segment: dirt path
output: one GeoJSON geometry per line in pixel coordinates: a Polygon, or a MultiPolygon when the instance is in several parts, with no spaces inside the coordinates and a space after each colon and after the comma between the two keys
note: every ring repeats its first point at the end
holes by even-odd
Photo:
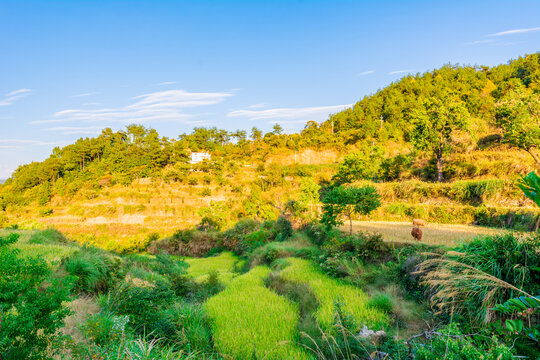
{"type": "MultiPolygon", "coordinates": [[[[423,234],[422,242],[435,245],[453,245],[460,241],[465,241],[470,240],[479,235],[484,235],[500,233],[506,230],[466,225],[430,224],[426,227],[421,227],[423,234]]],[[[381,233],[386,241],[407,242],[415,242],[411,235],[412,224],[400,222],[368,221],[353,221],[353,231],[369,231],[381,233]]],[[[342,231],[349,231],[348,224],[342,227],[342,231]]]]}

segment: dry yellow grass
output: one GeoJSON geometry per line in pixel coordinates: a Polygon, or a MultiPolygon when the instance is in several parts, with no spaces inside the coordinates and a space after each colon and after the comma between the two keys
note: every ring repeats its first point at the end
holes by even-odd
{"type": "MultiPolygon", "coordinates": [[[[489,235],[503,232],[506,230],[467,225],[460,225],[438,224],[431,223],[426,227],[420,227],[423,233],[422,242],[431,245],[439,245],[452,246],[461,241],[467,241],[481,235],[489,235]]],[[[353,221],[353,232],[364,231],[381,233],[385,241],[406,242],[416,242],[411,235],[412,223],[376,221],[353,221]]],[[[343,227],[344,231],[348,230],[348,225],[343,227]]]]}

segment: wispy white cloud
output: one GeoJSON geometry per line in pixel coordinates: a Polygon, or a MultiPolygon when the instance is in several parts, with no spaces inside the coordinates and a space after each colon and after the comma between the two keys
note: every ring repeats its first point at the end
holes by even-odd
{"type": "Polygon", "coordinates": [[[408,69],[405,69],[401,70],[397,70],[389,72],[388,75],[401,74],[405,73],[409,73],[413,71],[414,70],[408,69]]]}
{"type": "Polygon", "coordinates": [[[246,107],[249,109],[257,109],[266,107],[266,104],[262,103],[257,103],[259,104],[254,104],[246,107]]]}
{"type": "Polygon", "coordinates": [[[186,123],[190,123],[189,118],[194,116],[184,113],[182,109],[210,105],[221,103],[234,94],[227,92],[213,92],[199,93],[189,92],[182,90],[168,90],[146,94],[134,97],[135,102],[127,106],[116,108],[86,109],[68,109],[56,112],[51,119],[34,121],[30,124],[54,123],[74,121],[83,122],[99,122],[142,123],[152,121],[176,121],[186,123]]]}
{"type": "Polygon", "coordinates": [[[95,95],[100,93],[98,92],[87,92],[89,93],[84,93],[72,95],[71,97],[74,98],[85,97],[95,95]]]}
{"type": "Polygon", "coordinates": [[[337,112],[349,107],[353,104],[345,104],[343,105],[326,106],[316,107],[290,108],[279,108],[260,110],[247,110],[245,109],[232,111],[227,114],[228,117],[244,117],[253,120],[268,119],[277,120],[277,119],[302,122],[308,120],[320,121],[326,119],[329,114],[337,112]]]}
{"type": "Polygon", "coordinates": [[[177,83],[176,81],[164,81],[166,82],[162,82],[157,84],[158,86],[169,85],[173,85],[177,83]]]}
{"type": "Polygon", "coordinates": [[[22,89],[15,90],[8,93],[2,98],[0,100],[0,106],[6,106],[10,105],[19,99],[24,97],[30,94],[33,90],[32,89],[20,88],[22,89]]]}
{"type": "Polygon", "coordinates": [[[375,73],[375,70],[367,70],[369,71],[365,71],[358,74],[360,76],[364,76],[369,75],[375,73]]]}
{"type": "Polygon", "coordinates": [[[481,44],[492,43],[495,41],[492,39],[484,39],[482,40],[478,40],[470,42],[467,42],[463,44],[465,45],[472,45],[481,44]]]}
{"type": "Polygon", "coordinates": [[[509,35],[524,33],[535,32],[540,31],[540,27],[532,27],[534,28],[515,29],[499,32],[486,35],[492,37],[493,37],[509,35]]]}
{"type": "Polygon", "coordinates": [[[7,97],[12,96],[19,95],[31,92],[32,90],[33,89],[21,88],[22,89],[15,90],[10,92],[4,95],[7,97]]]}
{"type": "Polygon", "coordinates": [[[60,132],[65,135],[80,134],[98,134],[107,126],[57,126],[59,127],[54,127],[43,129],[46,131],[55,131],[60,132]]]}

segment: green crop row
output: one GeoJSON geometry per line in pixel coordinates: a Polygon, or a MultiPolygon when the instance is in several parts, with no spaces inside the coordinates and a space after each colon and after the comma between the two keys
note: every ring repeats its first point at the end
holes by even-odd
{"type": "Polygon", "coordinates": [[[240,260],[232,252],[223,252],[217,256],[205,258],[185,258],[184,261],[189,264],[188,274],[194,277],[196,281],[200,282],[205,280],[211,272],[216,271],[219,275],[219,280],[226,284],[230,282],[233,277],[233,271],[235,264],[240,260]]]}
{"type": "Polygon", "coordinates": [[[209,299],[205,304],[205,308],[212,321],[215,346],[220,353],[228,358],[241,359],[250,359],[254,358],[267,359],[309,359],[309,355],[296,344],[296,329],[299,318],[297,306],[265,287],[263,280],[270,274],[270,268],[260,266],[254,268],[247,273],[233,279],[224,291],[209,299]]]}
{"type": "Polygon", "coordinates": [[[342,307],[349,315],[353,316],[359,325],[364,324],[373,329],[378,329],[386,327],[389,320],[387,315],[376,309],[368,306],[368,297],[363,291],[356,287],[333,278],[326,275],[321,271],[311,262],[307,260],[296,258],[288,258],[287,261],[290,265],[283,269],[280,275],[287,280],[309,284],[320,303],[320,307],[317,311],[315,316],[323,329],[329,329],[333,323],[335,306],[337,302],[341,303],[342,307]]]}

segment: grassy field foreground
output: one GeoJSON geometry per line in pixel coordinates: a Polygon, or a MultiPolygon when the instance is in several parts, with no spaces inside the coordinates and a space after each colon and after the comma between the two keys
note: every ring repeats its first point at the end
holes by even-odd
{"type": "MultiPolygon", "coordinates": [[[[469,225],[449,224],[439,224],[431,223],[421,228],[423,235],[421,242],[430,245],[434,245],[453,246],[460,242],[469,241],[478,236],[499,234],[507,231],[507,230],[469,225]]],[[[403,242],[410,243],[417,242],[411,237],[412,223],[381,221],[353,221],[353,232],[367,231],[369,232],[380,233],[385,241],[403,242]]],[[[348,230],[348,225],[342,227],[343,232],[348,230]]]]}

